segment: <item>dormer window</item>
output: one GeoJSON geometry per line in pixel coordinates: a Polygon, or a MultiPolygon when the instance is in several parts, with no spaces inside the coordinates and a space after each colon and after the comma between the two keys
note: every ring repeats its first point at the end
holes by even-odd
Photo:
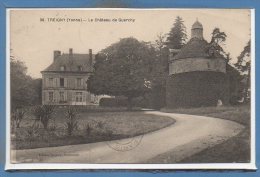
{"type": "Polygon", "coordinates": [[[82,66],[78,66],[78,71],[82,71],[83,70],[82,66]]]}
{"type": "Polygon", "coordinates": [[[65,71],[65,66],[61,66],[60,69],[61,71],[65,71]]]}

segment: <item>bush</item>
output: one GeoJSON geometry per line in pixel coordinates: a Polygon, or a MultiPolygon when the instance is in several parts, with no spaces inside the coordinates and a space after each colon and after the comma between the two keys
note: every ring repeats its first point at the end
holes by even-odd
{"type": "Polygon", "coordinates": [[[16,128],[20,128],[20,124],[24,117],[26,112],[24,109],[17,109],[11,114],[12,124],[13,125],[12,128],[14,127],[16,128]]]}
{"type": "Polygon", "coordinates": [[[33,139],[39,136],[39,128],[38,124],[34,124],[31,126],[27,128],[29,129],[26,129],[26,136],[30,142],[34,140],[33,139]]]}
{"type": "Polygon", "coordinates": [[[33,113],[36,118],[36,120],[40,121],[42,124],[45,130],[46,129],[48,128],[49,120],[51,119],[51,115],[52,115],[55,109],[55,106],[53,105],[44,105],[42,106],[36,106],[33,111],[33,113]]]}
{"type": "Polygon", "coordinates": [[[78,123],[77,118],[76,116],[78,111],[77,111],[76,107],[70,106],[68,106],[67,109],[66,116],[66,120],[65,127],[67,131],[68,136],[71,136],[76,129],[78,129],[78,123]]]}
{"type": "Polygon", "coordinates": [[[92,128],[91,124],[88,123],[84,125],[84,128],[86,136],[89,136],[93,130],[93,126],[92,128]]]}
{"type": "Polygon", "coordinates": [[[126,107],[128,104],[128,102],[126,98],[101,98],[99,104],[100,106],[109,107],[126,107]]]}

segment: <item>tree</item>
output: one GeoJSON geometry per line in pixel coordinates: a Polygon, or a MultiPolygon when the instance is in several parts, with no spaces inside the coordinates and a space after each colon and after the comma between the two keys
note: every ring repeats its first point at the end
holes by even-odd
{"type": "Polygon", "coordinates": [[[223,48],[222,47],[222,46],[226,40],[227,34],[226,36],[225,32],[221,32],[219,28],[215,28],[212,33],[212,37],[208,47],[207,49],[207,53],[208,51],[210,57],[221,57],[228,58],[230,57],[229,54],[226,54],[223,48]]]}
{"type": "Polygon", "coordinates": [[[244,101],[247,102],[250,96],[249,91],[250,93],[250,88],[251,66],[251,40],[249,40],[247,44],[244,48],[243,50],[238,57],[237,63],[235,63],[235,65],[239,71],[243,74],[246,81],[245,83],[244,94],[244,101]]]}
{"type": "Polygon", "coordinates": [[[24,63],[20,61],[13,56],[11,56],[10,66],[11,84],[11,107],[13,112],[15,109],[33,105],[38,104],[40,103],[41,93],[41,80],[39,79],[33,79],[31,76],[27,75],[27,68],[24,63]]]}
{"type": "Polygon", "coordinates": [[[161,33],[158,33],[156,41],[155,39],[155,43],[153,46],[155,50],[156,54],[156,56],[152,62],[151,60],[151,63],[152,69],[150,73],[151,87],[151,91],[149,95],[150,101],[150,106],[155,109],[159,109],[165,106],[166,102],[165,98],[166,92],[166,81],[169,71],[168,59],[169,55],[169,51],[167,47],[165,45],[166,40],[166,36],[161,33]]]}
{"type": "Polygon", "coordinates": [[[184,24],[182,23],[184,22],[181,17],[177,16],[173,25],[173,26],[170,31],[167,38],[166,43],[167,47],[170,49],[178,49],[182,48],[185,44],[187,39],[186,30],[186,28],[184,24]]]}
{"type": "Polygon", "coordinates": [[[150,88],[150,81],[149,74],[151,71],[151,61],[155,56],[155,50],[150,46],[147,43],[141,42],[134,38],[130,37],[131,38],[123,38],[118,42],[113,44],[100,52],[96,57],[96,62],[94,65],[94,72],[92,76],[88,79],[87,89],[92,93],[99,95],[100,94],[104,94],[116,96],[123,96],[127,97],[128,101],[128,108],[131,109],[132,105],[132,99],[139,96],[143,96],[150,88]]]}

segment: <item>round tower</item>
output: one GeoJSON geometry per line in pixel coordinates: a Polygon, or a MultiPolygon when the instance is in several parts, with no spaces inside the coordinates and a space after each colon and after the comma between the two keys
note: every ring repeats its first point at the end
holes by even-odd
{"type": "Polygon", "coordinates": [[[202,24],[198,20],[192,25],[191,34],[191,38],[188,42],[178,53],[174,55],[170,55],[169,62],[169,76],[167,80],[166,93],[166,101],[167,107],[191,107],[212,106],[216,106],[218,101],[220,100],[224,103],[226,103],[228,98],[227,94],[228,84],[227,86],[226,67],[226,60],[222,56],[214,57],[215,58],[210,57],[207,51],[208,47],[208,43],[203,37],[203,28],[202,24]]]}
{"type": "Polygon", "coordinates": [[[203,27],[201,23],[197,20],[192,26],[191,33],[191,38],[194,38],[203,39],[203,27]]]}

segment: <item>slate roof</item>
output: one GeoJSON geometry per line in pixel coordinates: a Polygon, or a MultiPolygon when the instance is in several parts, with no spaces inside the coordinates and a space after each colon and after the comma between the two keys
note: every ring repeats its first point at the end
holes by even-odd
{"type": "Polygon", "coordinates": [[[202,24],[198,21],[197,21],[192,25],[192,29],[199,29],[197,28],[203,29],[203,28],[202,24]]]}
{"type": "MultiPolygon", "coordinates": [[[[49,66],[44,70],[41,72],[46,72],[61,71],[61,66],[65,67],[65,71],[62,72],[91,72],[93,71],[93,67],[92,65],[91,67],[89,54],[81,54],[73,53],[72,57],[71,59],[69,54],[63,54],[57,57],[50,66],[49,66]],[[83,68],[81,69],[83,70],[79,70],[79,67],[83,68]]],[[[93,59],[92,60],[92,64],[96,55],[92,54],[93,59]]]]}
{"type": "Polygon", "coordinates": [[[207,53],[208,43],[207,41],[203,39],[193,38],[186,44],[186,45],[182,47],[180,51],[175,55],[173,59],[193,58],[205,57],[209,57],[209,54],[207,53]]]}

